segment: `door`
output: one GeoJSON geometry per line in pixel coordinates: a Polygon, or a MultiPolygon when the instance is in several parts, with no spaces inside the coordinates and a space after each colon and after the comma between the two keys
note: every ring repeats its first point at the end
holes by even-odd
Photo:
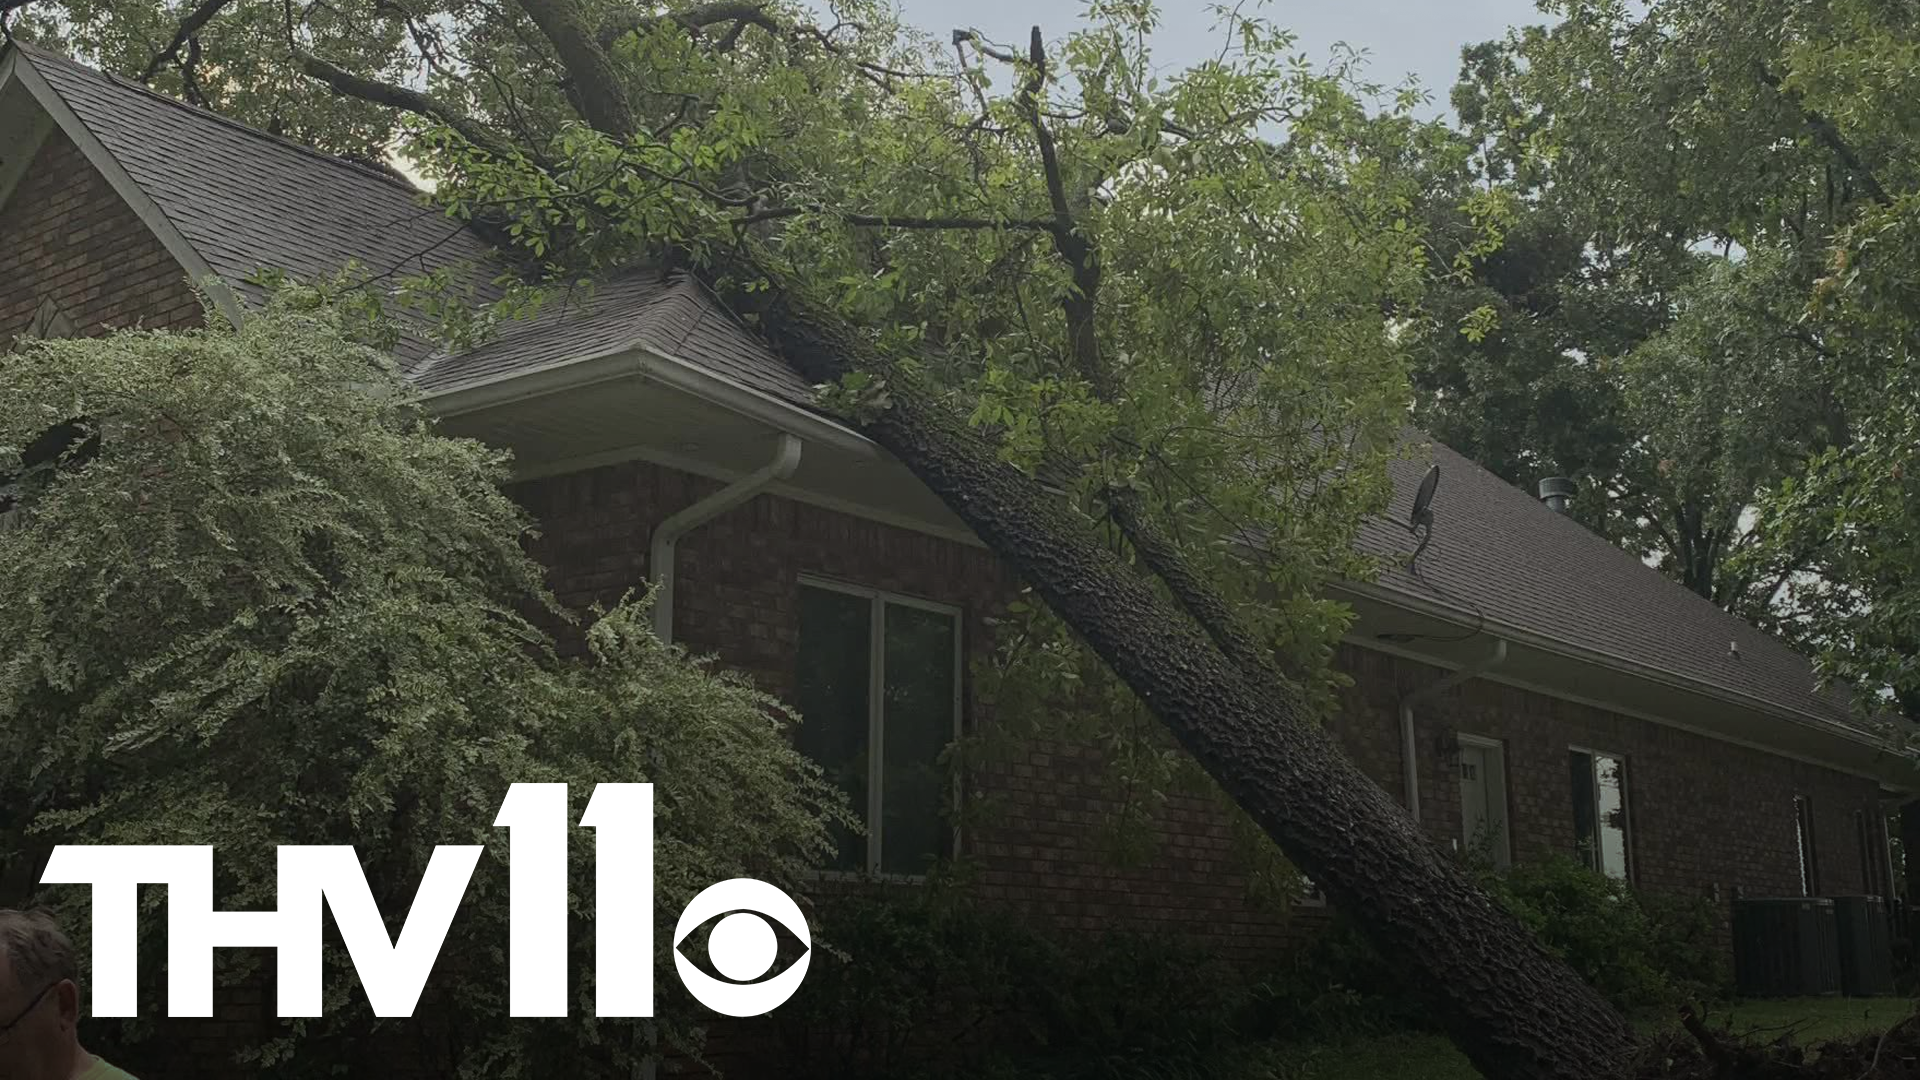
{"type": "Polygon", "coordinates": [[[1500,868],[1510,863],[1510,849],[1503,749],[1499,743],[1462,735],[1459,746],[1459,783],[1463,840],[1470,852],[1480,852],[1500,868]]]}

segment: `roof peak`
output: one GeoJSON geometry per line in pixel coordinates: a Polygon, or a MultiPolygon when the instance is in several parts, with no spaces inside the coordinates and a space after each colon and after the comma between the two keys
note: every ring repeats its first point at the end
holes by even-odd
{"type": "Polygon", "coordinates": [[[140,94],[197,118],[220,124],[271,145],[275,145],[352,172],[356,175],[377,180],[411,194],[426,193],[402,176],[321,150],[289,137],[278,135],[213,110],[197,106],[154,90],[141,83],[92,65],[72,56],[16,39],[10,44],[34,63],[54,63],[107,83],[118,89],[140,94]]]}

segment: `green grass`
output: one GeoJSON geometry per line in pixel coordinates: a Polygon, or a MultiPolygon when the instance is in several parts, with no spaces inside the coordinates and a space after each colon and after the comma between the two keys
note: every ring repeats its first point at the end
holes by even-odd
{"type": "MultiPolygon", "coordinates": [[[[1788,1034],[1795,1042],[1809,1043],[1885,1030],[1914,1011],[1914,1001],[1902,998],[1844,998],[1835,997],[1750,1001],[1731,1007],[1731,1027],[1734,1032],[1750,1034],[1769,1040],[1788,1034]]],[[[1709,1025],[1718,1029],[1729,1019],[1727,1008],[1709,1014],[1709,1025]]]]}
{"type": "MultiPolygon", "coordinates": [[[[1290,1056],[1291,1076],[1295,1080],[1479,1080],[1482,1078],[1443,1036],[1405,1033],[1335,1046],[1303,1047],[1290,1056]]],[[[1848,999],[1835,997],[1753,1001],[1716,1008],[1707,1015],[1709,1027],[1771,1039],[1787,1035],[1797,1042],[1813,1042],[1883,1030],[1912,1013],[1914,1002],[1900,998],[1848,999]]]]}

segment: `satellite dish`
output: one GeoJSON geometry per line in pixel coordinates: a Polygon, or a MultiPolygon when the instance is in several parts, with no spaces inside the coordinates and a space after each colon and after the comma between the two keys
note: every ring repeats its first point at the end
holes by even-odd
{"type": "Polygon", "coordinates": [[[1440,470],[1438,464],[1433,464],[1428,469],[1417,491],[1409,518],[1408,530],[1419,537],[1419,542],[1409,561],[1409,569],[1413,569],[1414,564],[1430,542],[1433,522],[1431,504],[1439,482],[1440,470]]]}
{"type": "Polygon", "coordinates": [[[1424,526],[1430,529],[1432,522],[1431,503],[1439,483],[1440,470],[1438,464],[1429,467],[1420,485],[1414,500],[1409,521],[1409,531],[1416,531],[1424,526]]]}

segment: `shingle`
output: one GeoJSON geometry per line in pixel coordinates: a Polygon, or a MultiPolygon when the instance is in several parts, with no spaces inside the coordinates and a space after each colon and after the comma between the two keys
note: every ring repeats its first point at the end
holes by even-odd
{"type": "Polygon", "coordinates": [[[807,383],[758,337],[740,325],[700,284],[682,274],[663,277],[654,269],[624,273],[583,295],[553,294],[529,322],[507,328],[495,338],[465,353],[435,358],[423,365],[414,380],[426,392],[440,392],[528,373],[584,357],[622,349],[645,349],[671,356],[796,406],[809,407],[813,395],[807,383]]]}
{"type": "Polygon", "coordinates": [[[1856,729],[1848,697],[1836,688],[1819,689],[1810,662],[1780,640],[1725,611],[1569,518],[1420,432],[1409,432],[1408,440],[1425,450],[1392,463],[1395,494],[1389,512],[1364,524],[1359,547],[1402,563],[1416,543],[1405,527],[1416,490],[1429,464],[1440,465],[1431,543],[1417,561],[1418,575],[1396,565],[1377,582],[1389,592],[1452,609],[1470,626],[1481,616],[1531,635],[1703,685],[1726,694],[1759,699],[1802,716],[1856,729]]]}
{"type": "MultiPolygon", "coordinates": [[[[478,235],[424,202],[420,192],[402,180],[246,126],[52,54],[26,48],[24,55],[216,273],[255,300],[259,290],[241,284],[259,268],[271,266],[308,279],[334,274],[356,259],[370,274],[392,280],[440,266],[472,265],[464,277],[483,299],[497,295],[490,283],[498,268],[489,247],[478,235]]],[[[422,327],[412,326],[406,354],[425,352],[422,327]]]]}
{"type": "MultiPolygon", "coordinates": [[[[307,279],[333,274],[355,261],[378,278],[394,279],[445,267],[483,303],[501,295],[492,282],[504,269],[482,236],[426,204],[420,192],[398,178],[310,149],[52,54],[23,47],[28,59],[214,271],[256,301],[260,291],[241,284],[260,267],[277,267],[307,279]]],[[[401,364],[426,390],[436,390],[528,372],[608,348],[645,346],[668,353],[793,404],[806,405],[812,398],[806,382],[690,279],[638,272],[602,284],[584,306],[575,297],[555,296],[527,323],[509,325],[487,343],[460,356],[444,356],[431,342],[432,330],[421,317],[402,315],[401,364]]]]}

